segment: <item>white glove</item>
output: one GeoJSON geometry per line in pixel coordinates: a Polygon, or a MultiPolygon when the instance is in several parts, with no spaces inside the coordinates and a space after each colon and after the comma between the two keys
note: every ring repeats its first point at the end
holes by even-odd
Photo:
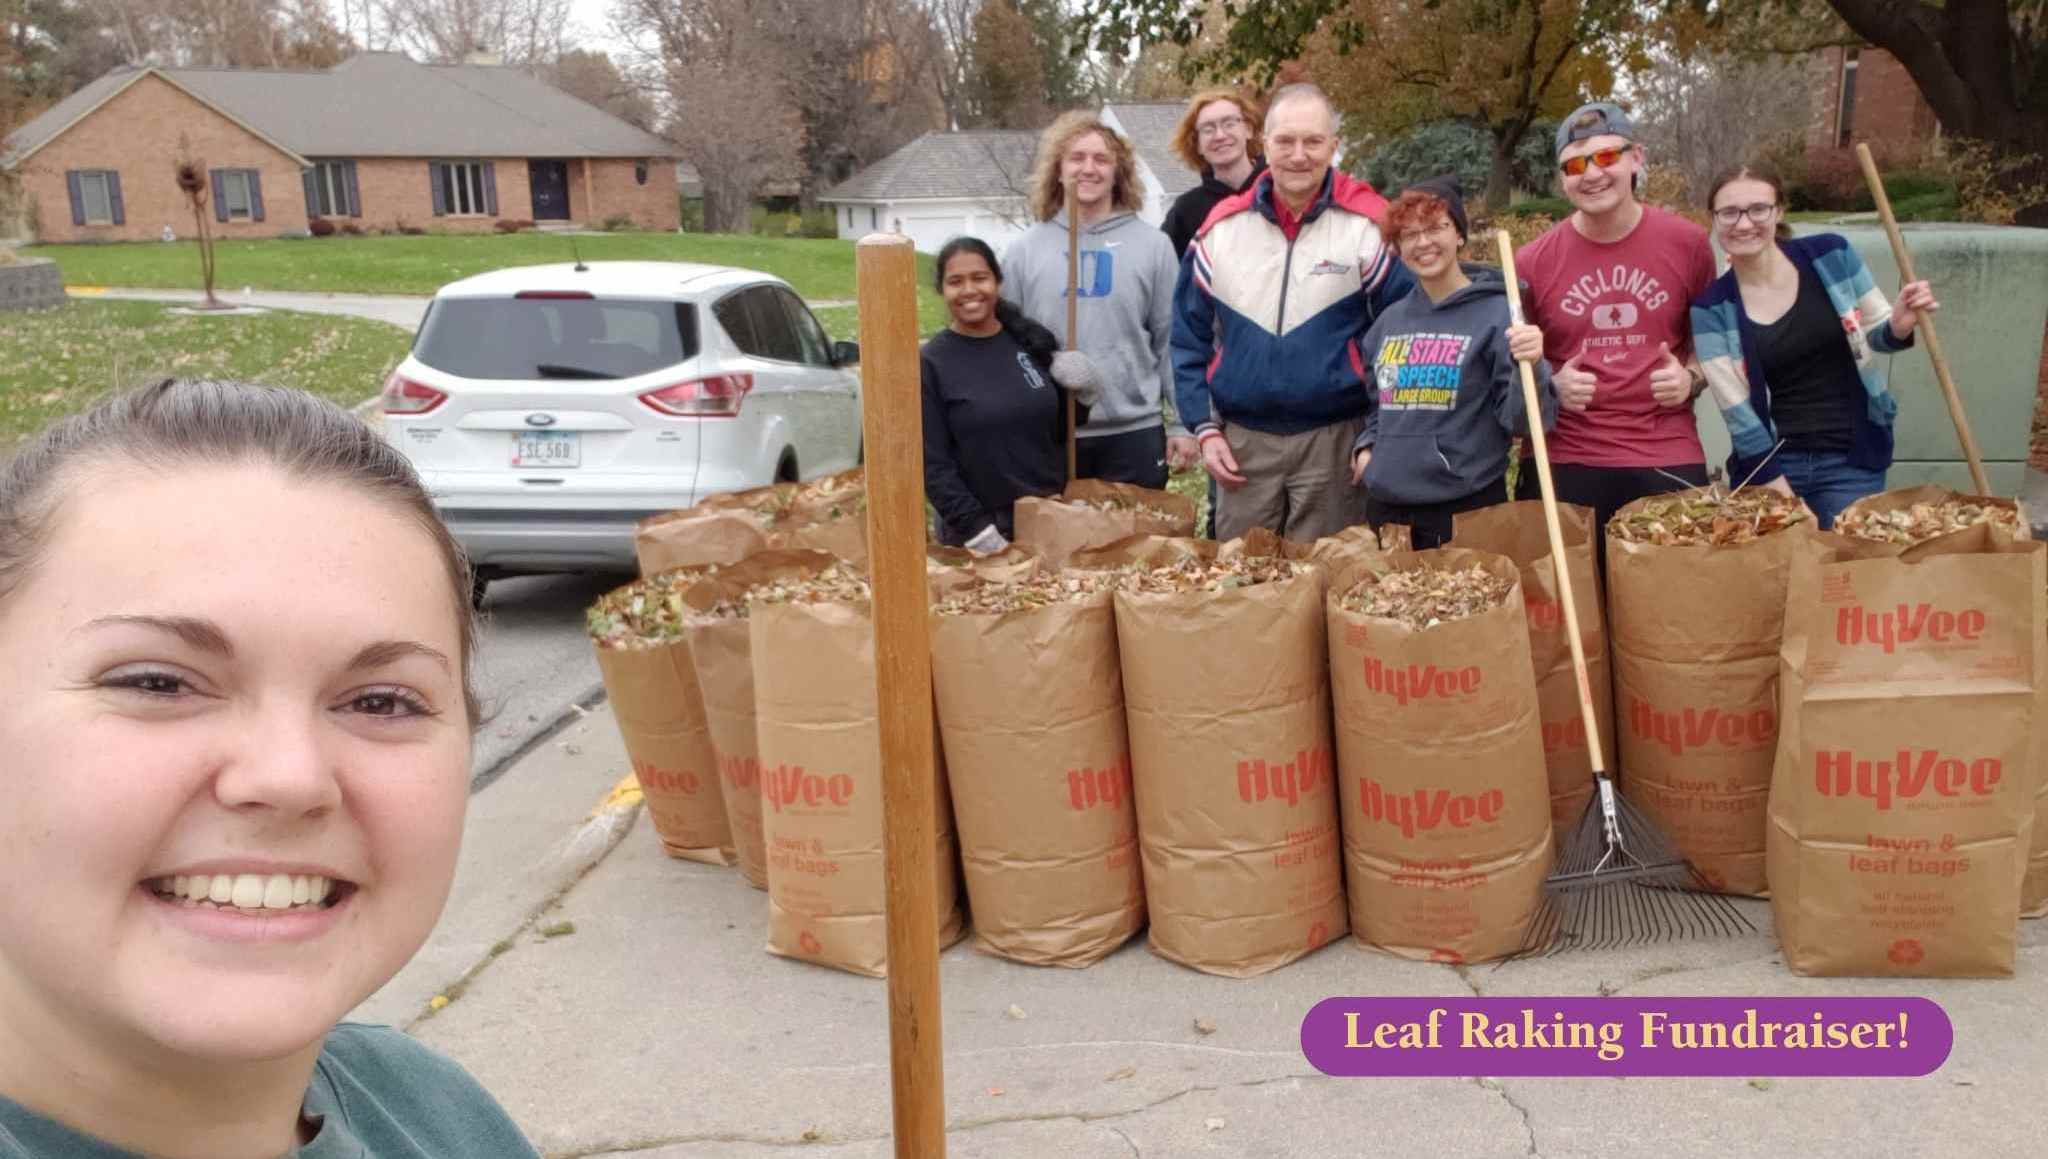
{"type": "Polygon", "coordinates": [[[1094,407],[1100,396],[1100,381],[1096,369],[1084,353],[1074,350],[1055,353],[1050,370],[1055,382],[1073,392],[1077,403],[1084,406],[1094,407]]]}
{"type": "Polygon", "coordinates": [[[1009,541],[1003,537],[995,525],[990,524],[965,542],[964,546],[973,553],[984,556],[998,553],[1009,547],[1009,541]]]}

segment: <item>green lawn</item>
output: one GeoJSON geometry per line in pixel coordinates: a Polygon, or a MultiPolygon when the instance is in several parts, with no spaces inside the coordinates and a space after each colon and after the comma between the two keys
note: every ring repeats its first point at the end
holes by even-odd
{"type": "Polygon", "coordinates": [[[35,432],[52,419],[85,407],[108,390],[167,375],[231,377],[304,388],[347,406],[377,394],[387,373],[405,356],[411,337],[399,328],[366,320],[280,312],[262,315],[206,317],[170,314],[168,306],[142,302],[73,302],[56,310],[6,315],[0,330],[0,446],[35,432]]]}

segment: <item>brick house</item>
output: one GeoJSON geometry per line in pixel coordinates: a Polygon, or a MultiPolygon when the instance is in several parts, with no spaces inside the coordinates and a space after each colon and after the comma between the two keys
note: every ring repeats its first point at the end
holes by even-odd
{"type": "Polygon", "coordinates": [[[117,69],[86,86],[8,136],[0,163],[17,181],[34,235],[47,242],[157,240],[167,225],[183,238],[196,228],[173,174],[182,144],[210,170],[212,232],[230,238],[304,234],[314,216],[371,230],[407,227],[487,231],[499,220],[599,223],[621,215],[650,230],[675,230],[680,222],[673,146],[516,68],[485,65],[423,65],[396,53],[365,53],[322,72],[138,67],[117,69]]]}
{"type": "Polygon", "coordinates": [[[1809,90],[1813,97],[1805,141],[1808,157],[1851,149],[1857,141],[1867,142],[1879,157],[1917,157],[1939,138],[1940,124],[1905,67],[1887,51],[1869,46],[1831,46],[1812,53],[1807,64],[1809,90]]]}

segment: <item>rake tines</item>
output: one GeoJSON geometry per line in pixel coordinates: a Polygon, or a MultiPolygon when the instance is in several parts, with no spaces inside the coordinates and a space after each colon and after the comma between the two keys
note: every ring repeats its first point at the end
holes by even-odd
{"type": "Polygon", "coordinates": [[[1651,821],[1612,789],[1612,782],[1603,775],[1598,778],[1599,790],[1566,843],[1516,957],[1546,956],[1570,950],[1610,949],[1755,932],[1754,925],[1727,897],[1717,894],[1651,821]],[[1607,806],[1613,808],[1613,827],[1607,821],[1607,806]]]}

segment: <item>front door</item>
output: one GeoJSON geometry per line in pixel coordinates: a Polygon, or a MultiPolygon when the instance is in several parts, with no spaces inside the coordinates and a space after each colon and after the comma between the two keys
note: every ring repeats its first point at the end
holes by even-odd
{"type": "Polygon", "coordinates": [[[534,220],[570,220],[567,165],[564,161],[528,160],[534,220]]]}

